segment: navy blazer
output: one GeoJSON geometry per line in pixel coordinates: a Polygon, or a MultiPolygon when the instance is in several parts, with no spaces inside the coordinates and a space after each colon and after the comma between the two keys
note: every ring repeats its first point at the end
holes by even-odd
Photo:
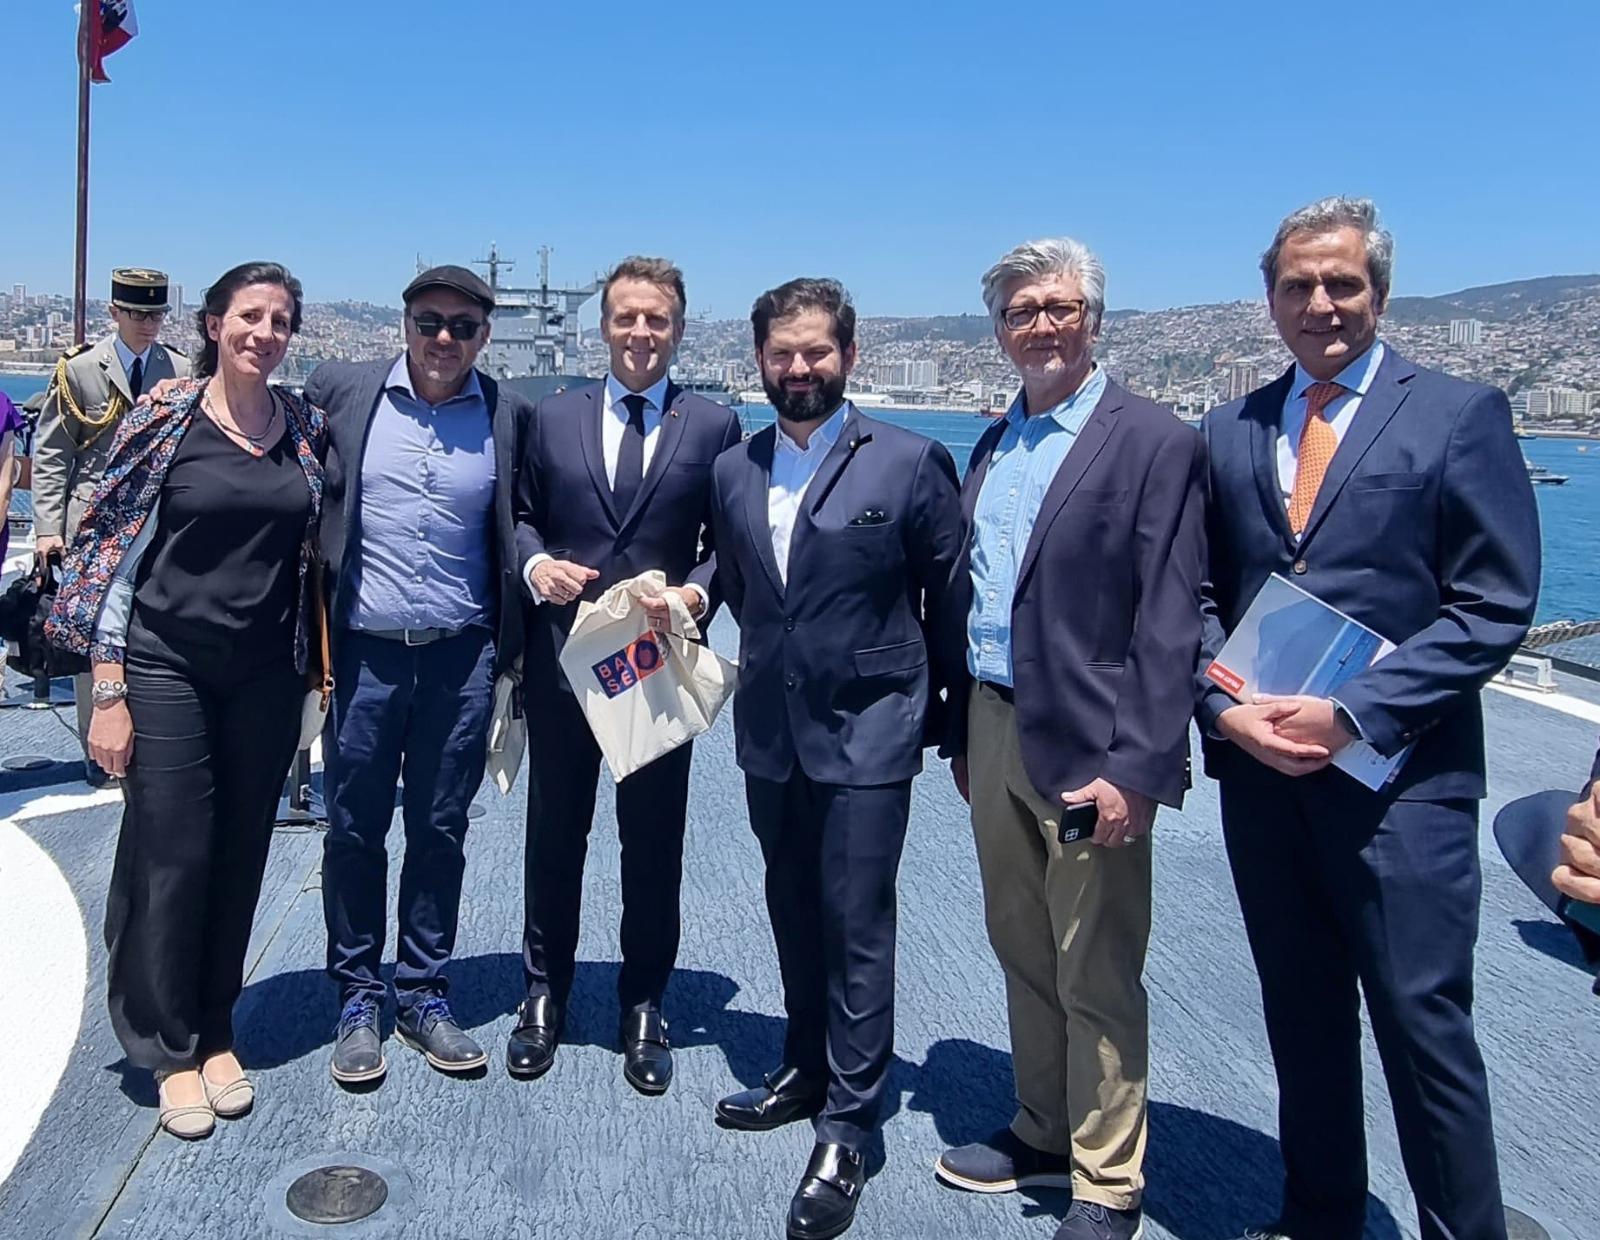
{"type": "MultiPolygon", "coordinates": [[[[650,462],[628,513],[617,511],[606,471],[602,444],[603,382],[543,397],[538,403],[523,442],[515,505],[518,571],[534,555],[554,549],[600,573],[581,596],[591,601],[617,582],[651,570],[663,570],[669,585],[695,584],[705,592],[710,606],[699,622],[703,631],[720,601],[714,586],[715,540],[711,524],[711,465],[720,452],[739,442],[742,433],[737,415],[729,408],[668,383],[662,420],[650,462]]],[[[530,693],[571,691],[557,660],[576,615],[577,603],[529,605],[525,680],[530,693]]]]}
{"type": "MultiPolygon", "coordinates": [[[[1037,791],[1051,801],[1100,777],[1169,805],[1180,806],[1188,783],[1188,726],[1192,708],[1192,674],[1201,634],[1199,589],[1204,560],[1204,446],[1200,436],[1165,409],[1109,382],[1048,488],[1020,567],[1012,608],[1012,655],[1015,709],[1024,768],[1037,791]]],[[[959,756],[967,749],[967,703],[973,683],[967,669],[968,618],[972,600],[970,556],[978,496],[1005,425],[1000,420],[978,440],[962,490],[962,549],[942,626],[942,640],[962,670],[953,693],[944,753],[959,756]]]]}
{"type": "Polygon", "coordinates": [[[948,676],[930,636],[957,553],[959,516],[956,470],[947,448],[929,439],[864,416],[851,405],[837,439],[810,485],[793,531],[786,587],[774,557],[767,506],[777,428],[768,427],[718,459],[713,473],[719,585],[741,626],[740,665],[734,708],[737,762],[748,775],[775,782],[787,780],[796,764],[813,781],[859,788],[907,780],[921,770],[923,737],[948,676]]]}
{"type": "MultiPolygon", "coordinates": [[[[360,480],[366,443],[385,382],[397,358],[382,361],[355,363],[332,361],[317,366],[304,387],[305,399],[326,412],[329,430],[325,490],[320,531],[321,552],[328,576],[327,595],[331,617],[345,617],[351,603],[343,589],[349,577],[341,572],[347,548],[360,546],[361,514],[360,480]]],[[[497,593],[495,675],[514,670],[522,654],[523,638],[511,498],[521,424],[531,413],[531,403],[513,391],[501,393],[497,383],[479,370],[477,375],[490,416],[495,456],[495,536],[491,569],[497,593]]]]}
{"type": "Polygon", "coordinates": [[[1203,424],[1210,451],[1209,575],[1205,591],[1206,633],[1197,676],[1197,718],[1206,737],[1207,772],[1216,777],[1257,764],[1213,733],[1217,715],[1234,701],[1203,674],[1269,574],[1277,572],[1397,644],[1397,649],[1340,687],[1337,696],[1375,748],[1386,756],[1417,742],[1385,794],[1406,799],[1480,798],[1486,793],[1480,690],[1518,648],[1534,614],[1540,577],[1540,538],[1536,504],[1503,392],[1421,368],[1389,348],[1330,465],[1303,533],[1297,540],[1290,530],[1277,475],[1276,441],[1294,369],[1242,399],[1210,411],[1203,424]]]}

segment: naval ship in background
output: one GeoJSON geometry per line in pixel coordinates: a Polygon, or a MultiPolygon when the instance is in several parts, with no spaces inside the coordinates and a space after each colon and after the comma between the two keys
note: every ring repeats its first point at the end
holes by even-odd
{"type": "MultiPolygon", "coordinates": [[[[516,260],[503,257],[492,242],[487,257],[473,264],[483,268],[496,301],[490,338],[476,364],[503,385],[535,401],[546,395],[597,381],[597,377],[575,371],[582,343],[580,311],[587,302],[599,294],[603,282],[598,276],[578,287],[552,287],[549,272],[550,246],[539,247],[539,283],[529,288],[501,283],[502,274],[513,269],[516,260]]],[[[673,381],[685,389],[727,406],[733,404],[737,397],[720,379],[673,373],[673,381]]]]}

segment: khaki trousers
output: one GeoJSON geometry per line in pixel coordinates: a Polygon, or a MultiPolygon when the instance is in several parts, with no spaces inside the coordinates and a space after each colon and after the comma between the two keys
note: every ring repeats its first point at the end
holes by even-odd
{"type": "Polygon", "coordinates": [[[1074,1197],[1118,1209],[1134,1208],[1141,1200],[1147,1125],[1148,1030],[1147,999],[1142,978],[1151,920],[1152,857],[1149,836],[1129,847],[1103,847],[1084,841],[1063,846],[1056,840],[1061,804],[1043,797],[1031,784],[1023,768],[1014,708],[990,687],[978,683],[969,702],[968,758],[972,817],[990,940],[1005,975],[1018,1111],[1011,1131],[1034,1148],[1072,1155],[1074,1197]]]}

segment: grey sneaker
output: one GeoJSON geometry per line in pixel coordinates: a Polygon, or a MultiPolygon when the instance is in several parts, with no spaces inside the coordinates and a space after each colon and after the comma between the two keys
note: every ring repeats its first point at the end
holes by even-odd
{"type": "Polygon", "coordinates": [[[370,997],[351,998],[344,1007],[336,1031],[336,1042],[330,1065],[331,1076],[340,1084],[358,1084],[381,1080],[387,1069],[378,1028],[378,1006],[370,997]]]}
{"type": "Polygon", "coordinates": [[[946,1151],[936,1160],[935,1173],[940,1180],[959,1188],[982,1193],[1005,1193],[1028,1187],[1072,1188],[1070,1155],[1046,1153],[1025,1143],[1007,1127],[998,1131],[985,1140],[946,1151]]]}
{"type": "Polygon", "coordinates": [[[1094,1202],[1074,1201],[1055,1235],[1055,1240],[1139,1240],[1143,1236],[1142,1211],[1138,1209],[1118,1210],[1094,1202]]]}
{"type": "Polygon", "coordinates": [[[423,1053],[429,1064],[439,1071],[450,1073],[468,1072],[487,1064],[488,1054],[467,1034],[457,1026],[445,1000],[438,996],[428,996],[403,1011],[397,1021],[396,1036],[403,1043],[423,1053]]]}

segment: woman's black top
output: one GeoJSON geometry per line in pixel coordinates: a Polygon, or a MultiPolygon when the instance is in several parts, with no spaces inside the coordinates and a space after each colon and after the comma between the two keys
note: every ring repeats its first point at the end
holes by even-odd
{"type": "Polygon", "coordinates": [[[250,661],[292,656],[298,601],[299,555],[311,509],[309,485],[287,428],[264,456],[256,457],[233,441],[203,410],[197,408],[164,480],[157,509],[158,529],[137,570],[134,599],[143,624],[160,631],[224,636],[237,644],[237,653],[250,661]]]}

